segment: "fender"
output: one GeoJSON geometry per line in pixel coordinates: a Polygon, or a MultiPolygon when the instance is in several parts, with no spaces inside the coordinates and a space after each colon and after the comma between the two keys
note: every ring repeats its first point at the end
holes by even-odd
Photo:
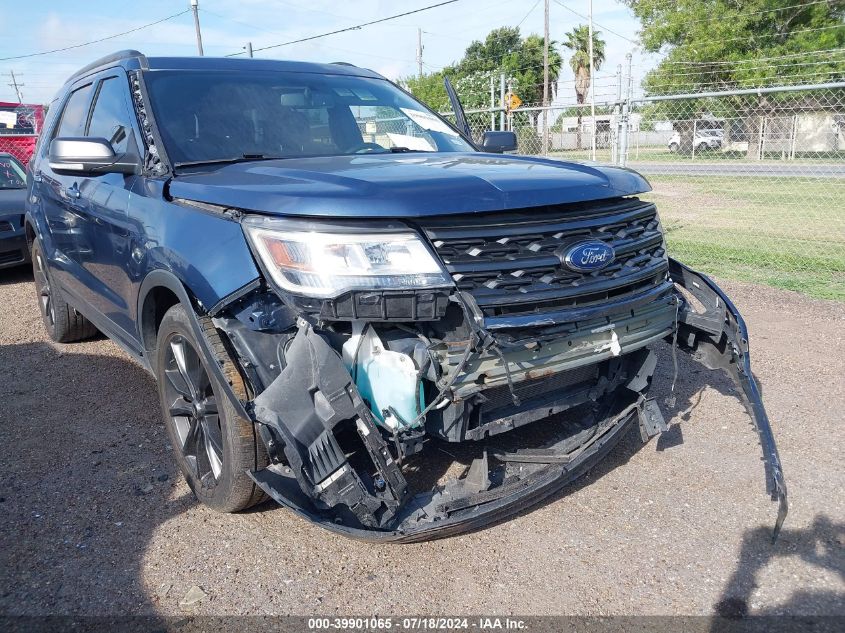
{"type": "MultiPolygon", "coordinates": [[[[52,250],[52,242],[49,238],[49,231],[46,231],[44,226],[39,221],[40,216],[33,214],[31,209],[28,209],[25,214],[24,221],[24,226],[30,226],[35,234],[35,238],[39,240],[44,247],[46,256],[50,258],[50,253],[52,250]],[[49,243],[45,242],[45,236],[47,236],[49,243]]],[[[29,245],[31,249],[31,241],[27,237],[29,245]]]]}
{"type": "MultiPolygon", "coordinates": [[[[163,287],[173,292],[188,314],[193,332],[197,340],[206,365],[214,374],[229,400],[239,415],[246,419],[251,419],[243,404],[234,391],[230,379],[224,374],[219,361],[210,348],[203,332],[201,317],[197,312],[185,286],[177,276],[168,270],[158,269],[151,272],[146,276],[141,284],[138,296],[137,308],[139,332],[143,333],[144,329],[142,308],[147,297],[152,290],[163,287]]],[[[147,363],[151,369],[153,365],[147,357],[147,363]]]]}
{"type": "Polygon", "coordinates": [[[708,277],[691,269],[682,263],[669,258],[670,276],[676,284],[687,291],[701,303],[705,311],[696,310],[683,298],[678,313],[678,340],[679,348],[691,354],[693,359],[712,370],[720,369],[730,376],[740,390],[740,397],[758,433],[766,472],[766,488],[773,501],[778,501],[778,511],[772,538],[776,540],[788,513],[787,490],[780,459],[770,422],[763,403],[759,388],[751,370],[748,333],[746,325],[738,310],[722,290],[708,277]]]}

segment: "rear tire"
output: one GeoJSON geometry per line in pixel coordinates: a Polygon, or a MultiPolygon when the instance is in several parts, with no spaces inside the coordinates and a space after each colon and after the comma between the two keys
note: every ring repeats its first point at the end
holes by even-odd
{"type": "MultiPolygon", "coordinates": [[[[266,498],[263,492],[246,473],[265,467],[269,462],[263,442],[258,438],[252,422],[238,415],[213,372],[209,371],[194,333],[188,313],[180,303],[169,309],[163,318],[158,332],[155,368],[164,420],[180,469],[198,500],[217,511],[234,512],[248,508],[266,498]]],[[[205,337],[216,357],[223,362],[224,373],[232,380],[241,379],[232,371],[226,371],[225,363],[231,363],[215,328],[203,328],[205,337]]]]}
{"type": "Polygon", "coordinates": [[[36,293],[40,311],[45,328],[50,338],[55,342],[66,343],[81,341],[95,336],[98,332],[95,326],[66,302],[62,296],[60,289],[56,284],[52,283],[48,264],[39,241],[35,240],[32,245],[31,256],[36,293]]]}
{"type": "Polygon", "coordinates": [[[679,144],[677,143],[671,143],[668,147],[669,151],[673,153],[677,153],[679,149],[679,144]]]}

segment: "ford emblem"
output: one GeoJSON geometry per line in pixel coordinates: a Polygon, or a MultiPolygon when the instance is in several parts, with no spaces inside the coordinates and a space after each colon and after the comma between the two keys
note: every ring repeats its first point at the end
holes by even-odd
{"type": "Polygon", "coordinates": [[[560,257],[562,264],[573,271],[585,273],[600,270],[609,265],[615,259],[615,252],[611,245],[604,242],[595,240],[578,243],[566,249],[560,257]]]}

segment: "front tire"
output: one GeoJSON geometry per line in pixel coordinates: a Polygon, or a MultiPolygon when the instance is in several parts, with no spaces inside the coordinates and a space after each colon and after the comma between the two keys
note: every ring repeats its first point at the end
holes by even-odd
{"type": "Polygon", "coordinates": [[[669,151],[673,153],[677,153],[679,150],[679,144],[677,143],[670,143],[668,147],[669,151]]]}
{"type": "MultiPolygon", "coordinates": [[[[207,367],[185,308],[178,303],[167,311],[158,330],[155,368],[164,420],[180,469],[198,500],[217,511],[234,512],[245,509],[263,500],[264,495],[247,474],[248,470],[260,469],[268,464],[266,452],[251,422],[239,416],[213,373],[207,367]]],[[[224,359],[226,353],[215,330],[207,327],[205,335],[213,351],[224,359]]]]}
{"type": "Polygon", "coordinates": [[[98,332],[95,326],[65,301],[58,286],[52,282],[48,265],[39,241],[35,240],[32,245],[31,252],[32,267],[38,303],[45,329],[52,340],[59,343],[68,343],[80,341],[95,336],[98,332]]]}

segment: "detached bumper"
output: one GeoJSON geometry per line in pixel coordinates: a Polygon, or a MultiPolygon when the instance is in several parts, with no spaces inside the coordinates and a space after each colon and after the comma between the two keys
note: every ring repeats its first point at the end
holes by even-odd
{"type": "Polygon", "coordinates": [[[778,511],[773,533],[773,541],[777,538],[788,512],[787,490],[780,459],[771,426],[756,382],[751,369],[748,332],[745,322],[736,307],[720,288],[708,277],[691,269],[678,261],[670,259],[670,274],[675,283],[686,290],[700,302],[704,310],[697,310],[684,299],[680,310],[678,340],[681,347],[707,368],[724,370],[739,387],[742,400],[759,436],[766,473],[766,489],[773,500],[778,502],[778,511]]]}
{"type": "Polygon", "coordinates": [[[270,496],[280,504],[329,530],[357,540],[384,543],[411,543],[448,537],[488,526],[538,504],[587,472],[606,456],[636,422],[638,409],[629,407],[612,419],[604,432],[585,450],[569,463],[544,466],[518,482],[490,490],[485,500],[468,499],[469,506],[446,513],[447,517],[431,522],[418,524],[392,530],[362,529],[347,526],[333,522],[321,514],[316,514],[296,501],[297,497],[302,501],[301,491],[291,489],[297,483],[281,472],[285,469],[272,467],[250,474],[255,482],[270,496]]]}

